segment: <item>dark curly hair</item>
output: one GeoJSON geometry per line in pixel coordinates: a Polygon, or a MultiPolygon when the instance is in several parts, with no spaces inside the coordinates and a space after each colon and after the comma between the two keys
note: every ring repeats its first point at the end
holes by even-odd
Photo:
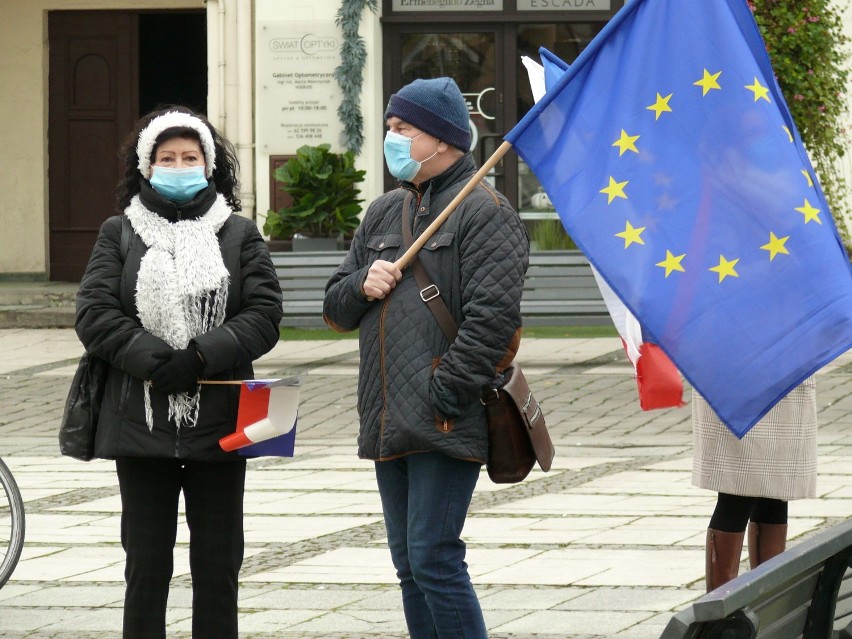
{"type": "MultiPolygon", "coordinates": [[[[215,151],[215,168],[211,176],[217,191],[223,195],[234,212],[241,210],[241,203],[238,196],[239,183],[237,177],[239,165],[233,145],[216,131],[205,117],[184,106],[171,106],[160,108],[140,118],[120,149],[119,157],[123,167],[123,175],[116,188],[117,211],[121,214],[130,203],[131,199],[140,192],[143,177],[138,169],[139,160],[136,149],[140,134],[153,119],[168,112],[177,111],[191,115],[199,119],[210,131],[213,138],[215,151]]],[[[167,140],[177,137],[192,139],[201,142],[196,130],[186,127],[174,127],[165,130],[157,137],[150,160],[153,165],[158,146],[167,140]]]]}

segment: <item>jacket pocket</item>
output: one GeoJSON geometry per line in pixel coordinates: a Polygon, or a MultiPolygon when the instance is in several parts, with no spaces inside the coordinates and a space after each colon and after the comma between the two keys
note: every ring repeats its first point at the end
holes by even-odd
{"type": "Polygon", "coordinates": [[[127,374],[121,372],[121,382],[119,394],[118,408],[118,412],[122,414],[126,413],[129,402],[130,388],[131,377],[127,374]]]}
{"type": "MultiPolygon", "coordinates": [[[[433,413],[435,425],[435,430],[442,433],[448,433],[454,431],[455,419],[442,420],[435,416],[434,415],[434,411],[430,400],[429,406],[433,413]]],[[[441,362],[441,356],[435,356],[432,361],[432,374],[441,362]]],[[[427,394],[427,401],[428,399],[428,392],[427,394]]]]}
{"type": "Polygon", "coordinates": [[[372,259],[384,259],[390,261],[395,259],[402,243],[402,238],[401,234],[385,233],[371,235],[367,240],[366,244],[372,259]]]}
{"type": "Polygon", "coordinates": [[[455,231],[443,231],[435,234],[427,241],[422,250],[433,251],[448,247],[454,243],[455,235],[455,231]]]}

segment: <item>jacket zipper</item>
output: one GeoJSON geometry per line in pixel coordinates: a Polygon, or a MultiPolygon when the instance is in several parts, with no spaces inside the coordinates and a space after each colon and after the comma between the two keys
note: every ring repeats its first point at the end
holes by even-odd
{"type": "MultiPolygon", "coordinates": [[[[387,395],[386,372],[385,363],[385,333],[384,326],[386,314],[390,298],[395,289],[392,289],[384,299],[382,310],[380,315],[379,332],[380,358],[380,370],[382,389],[382,411],[380,421],[380,429],[378,459],[382,459],[381,451],[384,438],[385,423],[386,419],[387,395]]],[[[407,189],[413,191],[416,196],[418,208],[423,195],[417,189],[407,189]]],[[[415,215],[412,219],[412,223],[416,218],[416,210],[415,215]]]]}
{"type": "Polygon", "coordinates": [[[380,315],[379,334],[380,356],[380,370],[382,390],[382,411],[380,421],[380,429],[378,459],[383,458],[381,453],[384,437],[387,401],[387,391],[385,361],[385,336],[384,323],[389,299],[393,292],[392,289],[389,294],[385,297],[380,315]]]}

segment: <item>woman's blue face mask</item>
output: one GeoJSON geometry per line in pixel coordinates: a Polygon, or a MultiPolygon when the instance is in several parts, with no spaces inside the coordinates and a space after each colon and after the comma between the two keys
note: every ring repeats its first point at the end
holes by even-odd
{"type": "Polygon", "coordinates": [[[186,203],[194,197],[203,189],[207,187],[208,182],[205,176],[205,166],[200,166],[185,168],[174,168],[159,166],[153,166],[150,182],[153,188],[166,198],[179,204],[186,203]]]}
{"type": "Polygon", "coordinates": [[[411,147],[413,140],[423,134],[410,138],[388,130],[384,142],[384,155],[390,174],[403,181],[412,181],[419,171],[423,163],[431,159],[437,154],[437,150],[428,158],[422,161],[416,161],[411,156],[411,147]]]}

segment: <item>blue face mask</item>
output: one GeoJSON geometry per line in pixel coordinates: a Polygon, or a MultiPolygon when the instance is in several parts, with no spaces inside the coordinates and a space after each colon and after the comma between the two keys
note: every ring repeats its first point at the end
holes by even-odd
{"type": "Polygon", "coordinates": [[[186,203],[201,191],[209,185],[205,175],[205,167],[201,166],[186,168],[176,168],[153,166],[150,182],[153,188],[166,198],[179,204],[186,203]]]}
{"type": "Polygon", "coordinates": [[[384,155],[390,174],[403,181],[411,181],[418,173],[423,163],[436,155],[437,151],[431,156],[422,162],[418,162],[411,157],[411,148],[412,142],[416,138],[410,138],[388,130],[384,142],[384,155]]]}

